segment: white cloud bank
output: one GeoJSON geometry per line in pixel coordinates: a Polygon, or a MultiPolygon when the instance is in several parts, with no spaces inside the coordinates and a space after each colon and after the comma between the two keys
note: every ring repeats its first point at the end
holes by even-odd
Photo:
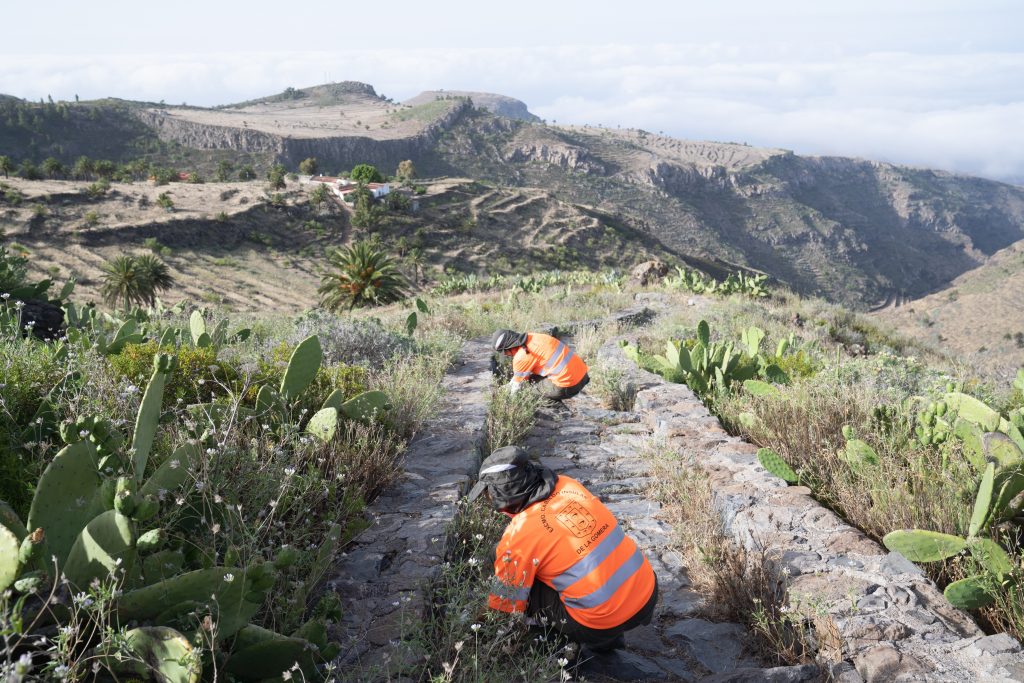
{"type": "Polygon", "coordinates": [[[534,48],[375,50],[174,55],[6,56],[0,62],[0,92],[35,100],[50,95],[57,99],[112,97],[202,105],[225,104],[328,81],[360,80],[399,100],[428,89],[495,91],[524,100],[537,115],[556,122],[644,128],[684,138],[747,142],[753,145],[788,148],[800,153],[856,156],[1024,182],[1024,52],[854,52],[835,46],[702,44],[572,46],[534,48]]]}

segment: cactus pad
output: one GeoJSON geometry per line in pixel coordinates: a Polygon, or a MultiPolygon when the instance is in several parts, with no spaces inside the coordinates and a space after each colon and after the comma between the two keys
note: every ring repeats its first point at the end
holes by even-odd
{"type": "Polygon", "coordinates": [[[315,413],[306,426],[306,432],[316,437],[325,443],[333,440],[336,434],[339,420],[338,410],[333,407],[326,407],[315,413]]]}
{"type": "Polygon", "coordinates": [[[959,609],[970,610],[979,609],[991,604],[994,600],[985,581],[982,577],[975,576],[963,579],[950,584],[946,587],[944,594],[951,604],[959,609]]]}
{"type": "Polygon", "coordinates": [[[761,397],[769,397],[774,398],[779,396],[779,390],[772,384],[758,380],[749,379],[743,382],[744,389],[751,395],[761,397]]]}
{"type": "Polygon", "coordinates": [[[883,544],[890,550],[898,552],[908,559],[914,562],[932,562],[942,560],[956,555],[966,547],[968,541],[959,537],[943,533],[924,530],[900,530],[891,532],[883,537],[883,544]]]}
{"type": "Polygon", "coordinates": [[[0,500],[0,525],[4,526],[15,535],[19,542],[27,535],[27,531],[24,525],[18,516],[10,506],[2,500],[0,500]]]}
{"type": "Polygon", "coordinates": [[[58,562],[63,562],[84,526],[97,514],[103,510],[95,449],[89,441],[83,440],[68,446],[60,451],[41,476],[31,506],[26,527],[32,529],[43,528],[46,535],[47,558],[51,555],[57,556],[58,562]]]}
{"type": "Polygon", "coordinates": [[[1005,434],[997,432],[983,434],[982,443],[986,459],[990,462],[995,462],[1001,467],[1011,467],[1020,463],[1022,459],[1021,449],[1005,434]]]}
{"type": "Polygon", "coordinates": [[[874,466],[879,464],[879,459],[874,449],[867,443],[859,439],[849,439],[846,445],[845,454],[846,459],[849,464],[854,467],[866,466],[874,466]]]}
{"type": "Polygon", "coordinates": [[[199,340],[201,336],[207,332],[206,327],[205,320],[202,314],[199,310],[195,310],[190,314],[189,324],[191,337],[194,345],[199,347],[199,340]]]}
{"type": "Polygon", "coordinates": [[[20,567],[19,556],[19,540],[6,526],[0,525],[0,593],[5,590],[15,582],[20,567]]]}
{"type": "Polygon", "coordinates": [[[201,658],[195,654],[191,645],[186,637],[174,629],[162,626],[133,628],[125,634],[125,648],[134,656],[121,668],[112,662],[107,662],[116,670],[135,673],[161,683],[198,683],[202,672],[201,658]]]}
{"type": "Polygon", "coordinates": [[[984,472],[978,490],[969,525],[968,536],[973,538],[984,528],[989,518],[994,486],[994,471],[995,467],[994,463],[989,463],[984,472]]]}
{"type": "MultiPolygon", "coordinates": [[[[142,620],[151,619],[165,610],[167,606],[193,601],[208,605],[218,626],[218,637],[225,638],[232,636],[254,616],[259,608],[260,604],[245,599],[246,594],[251,593],[249,586],[252,577],[240,568],[228,567],[216,567],[186,573],[125,593],[118,603],[118,612],[121,618],[142,620]],[[211,595],[215,595],[217,600],[211,600],[211,595]]],[[[272,572],[269,576],[271,586],[275,582],[272,572]]]]}
{"type": "Polygon", "coordinates": [[[84,590],[94,578],[102,579],[119,567],[127,571],[134,560],[135,532],[133,523],[126,517],[114,511],[107,511],[91,520],[82,531],[72,547],[62,568],[63,572],[71,583],[84,590]]]}
{"type": "Polygon", "coordinates": [[[341,413],[349,419],[364,422],[369,422],[376,415],[383,413],[391,408],[387,395],[380,391],[366,391],[345,402],[341,408],[341,413]]]}
{"type": "Polygon", "coordinates": [[[767,448],[762,448],[758,450],[757,456],[760,463],[767,471],[781,478],[789,483],[796,483],[798,479],[797,475],[787,463],[776,453],[772,450],[767,448]]]}
{"type": "Polygon", "coordinates": [[[300,342],[293,352],[281,383],[279,392],[287,400],[292,401],[311,384],[320,368],[323,356],[318,336],[313,335],[300,342]]]}
{"type": "Polygon", "coordinates": [[[997,543],[987,538],[978,538],[971,541],[969,547],[971,554],[989,573],[998,578],[1005,576],[1011,573],[1015,567],[1015,563],[1004,549],[997,543]]]}
{"type": "Polygon", "coordinates": [[[994,431],[999,428],[1000,414],[981,401],[971,396],[956,391],[945,395],[943,399],[950,410],[962,418],[979,426],[986,431],[994,431]]]}

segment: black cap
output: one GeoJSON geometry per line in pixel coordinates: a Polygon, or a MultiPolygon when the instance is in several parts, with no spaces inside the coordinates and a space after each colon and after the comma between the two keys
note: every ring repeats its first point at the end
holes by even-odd
{"type": "Polygon", "coordinates": [[[491,336],[491,347],[493,351],[503,351],[525,345],[527,336],[527,333],[521,333],[507,329],[499,329],[491,336]]]}
{"type": "Polygon", "coordinates": [[[468,499],[472,501],[481,496],[489,484],[504,483],[520,474],[530,463],[529,456],[524,449],[514,446],[507,446],[496,450],[481,463],[478,480],[468,494],[468,499]]]}

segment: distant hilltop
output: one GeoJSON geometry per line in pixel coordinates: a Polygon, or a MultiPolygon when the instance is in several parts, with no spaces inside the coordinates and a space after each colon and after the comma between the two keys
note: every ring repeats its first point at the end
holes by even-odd
{"type": "Polygon", "coordinates": [[[431,90],[423,92],[416,96],[405,101],[405,105],[416,106],[447,97],[469,97],[473,102],[474,106],[482,108],[503,117],[531,122],[538,122],[542,119],[529,111],[525,103],[517,99],[500,94],[455,90],[431,90]]]}

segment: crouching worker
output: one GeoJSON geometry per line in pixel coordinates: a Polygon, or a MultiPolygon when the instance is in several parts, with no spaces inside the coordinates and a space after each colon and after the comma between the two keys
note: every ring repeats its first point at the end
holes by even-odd
{"type": "Polygon", "coordinates": [[[510,383],[511,390],[515,392],[527,382],[541,382],[541,394],[550,401],[560,401],[575,396],[589,383],[588,366],[570,347],[556,338],[542,333],[530,333],[501,329],[494,333],[491,340],[491,349],[512,357],[513,376],[510,383]]]}
{"type": "Polygon", "coordinates": [[[481,465],[478,482],[468,494],[471,501],[485,494],[494,508],[512,517],[496,549],[494,590],[489,597],[489,607],[506,612],[523,612],[535,622],[543,624],[595,652],[607,652],[625,646],[624,632],[650,623],[658,595],[656,574],[635,542],[626,536],[610,511],[579,482],[530,461],[525,451],[514,446],[496,449],[481,465]]]}

